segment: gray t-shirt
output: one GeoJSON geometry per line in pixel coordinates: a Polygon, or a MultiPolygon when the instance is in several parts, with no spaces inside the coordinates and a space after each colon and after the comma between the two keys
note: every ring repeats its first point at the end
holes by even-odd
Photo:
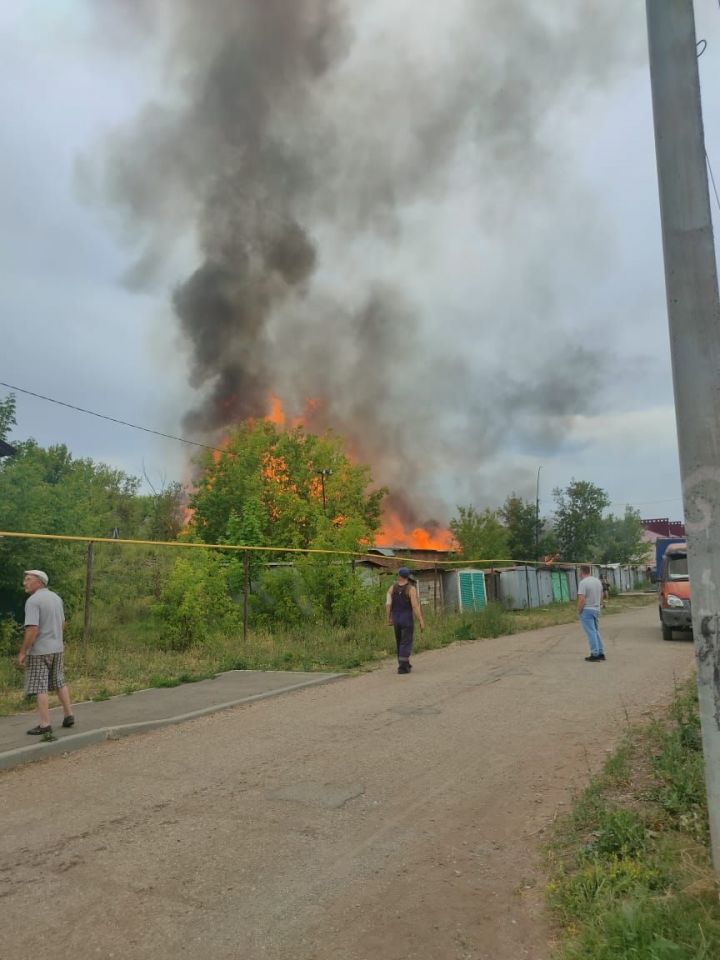
{"type": "Polygon", "coordinates": [[[46,588],[41,588],[28,597],[25,606],[25,626],[38,626],[38,633],[35,642],[28,652],[29,656],[59,653],[64,650],[63,639],[64,609],[62,600],[57,594],[46,588]]]}
{"type": "Polygon", "coordinates": [[[601,581],[597,578],[593,576],[588,576],[581,580],[578,586],[578,594],[585,596],[585,601],[584,608],[600,609],[603,595],[603,589],[601,581]]]}

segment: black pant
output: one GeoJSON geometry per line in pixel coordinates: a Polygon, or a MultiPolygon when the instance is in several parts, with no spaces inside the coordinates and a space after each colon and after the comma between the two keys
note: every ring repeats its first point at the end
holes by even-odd
{"type": "Polygon", "coordinates": [[[412,653],[413,637],[413,624],[406,626],[394,626],[398,661],[408,661],[412,653]]]}

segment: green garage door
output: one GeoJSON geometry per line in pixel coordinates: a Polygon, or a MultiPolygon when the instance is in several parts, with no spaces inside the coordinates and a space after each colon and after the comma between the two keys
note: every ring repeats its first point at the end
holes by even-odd
{"type": "Polygon", "coordinates": [[[568,602],[570,598],[569,586],[566,573],[552,571],[552,580],[553,602],[568,602]]]}
{"type": "Polygon", "coordinates": [[[460,604],[461,610],[481,610],[486,604],[486,600],[484,574],[481,572],[459,572],[460,604]]]}

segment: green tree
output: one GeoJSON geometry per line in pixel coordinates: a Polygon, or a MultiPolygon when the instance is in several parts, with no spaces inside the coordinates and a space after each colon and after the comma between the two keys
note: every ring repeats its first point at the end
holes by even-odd
{"type": "Polygon", "coordinates": [[[480,513],[472,505],[457,507],[458,515],[450,521],[449,528],[460,548],[461,558],[469,560],[502,560],[511,558],[508,529],[501,523],[500,512],[486,509],[480,513]]]}
{"type": "Polygon", "coordinates": [[[555,533],[562,559],[569,562],[591,561],[596,557],[601,539],[603,527],[603,511],[610,503],[607,493],[601,488],[589,481],[578,481],[573,478],[567,488],[556,488],[552,491],[556,501],[555,520],[555,533]]]}
{"type": "Polygon", "coordinates": [[[644,532],[639,511],[627,506],[623,517],[608,516],[603,520],[600,532],[597,552],[595,557],[600,563],[638,564],[643,563],[648,552],[649,546],[643,539],[644,532]]]}
{"type": "MultiPolygon", "coordinates": [[[[264,546],[264,539],[262,525],[263,512],[258,496],[251,495],[244,501],[242,513],[238,513],[233,507],[226,528],[226,532],[221,542],[231,545],[264,546]]],[[[241,552],[231,552],[227,556],[229,583],[234,594],[244,593],[245,585],[245,558],[241,552]]],[[[247,551],[248,573],[250,584],[257,579],[266,562],[266,553],[259,551],[247,551]]]]}
{"type": "Polygon", "coordinates": [[[17,425],[16,416],[16,402],[14,394],[10,394],[0,401],[0,440],[7,440],[9,434],[13,426],[17,425]]]}
{"type": "Polygon", "coordinates": [[[506,500],[499,513],[507,529],[510,554],[513,560],[522,561],[537,559],[543,555],[544,539],[542,535],[542,521],[538,519],[535,504],[525,500],[512,493],[506,500]]]}
{"type": "MultiPolygon", "coordinates": [[[[141,516],[136,495],[139,481],[107,466],[88,459],[74,459],[63,444],[45,449],[30,440],[16,444],[16,456],[0,459],[0,529],[8,531],[106,537],[115,526],[131,535],[136,531],[141,516]]],[[[17,609],[22,601],[21,583],[22,571],[29,568],[46,568],[70,607],[82,591],[84,545],[38,540],[5,539],[0,540],[0,611],[17,609]]]]}
{"type": "Polygon", "coordinates": [[[371,479],[369,467],[352,464],[344,452],[341,440],[334,435],[314,436],[299,428],[283,431],[267,421],[245,421],[228,436],[222,453],[205,454],[200,460],[201,472],[189,505],[192,512],[190,534],[208,543],[217,543],[232,537],[254,545],[299,548],[308,548],[328,523],[338,528],[352,529],[354,545],[372,540],[379,525],[384,489],[368,492],[371,479]],[[333,471],[321,479],[320,470],[333,471]],[[234,513],[236,520],[228,526],[234,513]]]}
{"type": "Polygon", "coordinates": [[[179,537],[185,522],[185,510],[186,492],[180,483],[174,482],[153,491],[151,495],[137,497],[137,515],[143,519],[138,532],[142,538],[157,541],[174,541],[179,537]]]}

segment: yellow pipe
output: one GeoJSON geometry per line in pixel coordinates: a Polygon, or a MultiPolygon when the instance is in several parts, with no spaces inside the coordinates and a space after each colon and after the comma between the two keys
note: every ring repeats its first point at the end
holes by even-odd
{"type": "MultiPolygon", "coordinates": [[[[59,535],[9,531],[0,531],[0,538],[5,537],[19,539],[38,539],[67,542],[98,543],[189,548],[213,549],[242,552],[246,551],[333,555],[377,559],[377,554],[315,548],[299,548],[220,544],[213,544],[179,541],[157,541],[85,536],[59,535]]],[[[443,560],[423,560],[410,557],[395,556],[391,559],[408,563],[436,566],[440,563],[444,566],[478,564],[490,565],[509,564],[542,565],[532,561],[515,561],[507,559],[443,560]]]]}

